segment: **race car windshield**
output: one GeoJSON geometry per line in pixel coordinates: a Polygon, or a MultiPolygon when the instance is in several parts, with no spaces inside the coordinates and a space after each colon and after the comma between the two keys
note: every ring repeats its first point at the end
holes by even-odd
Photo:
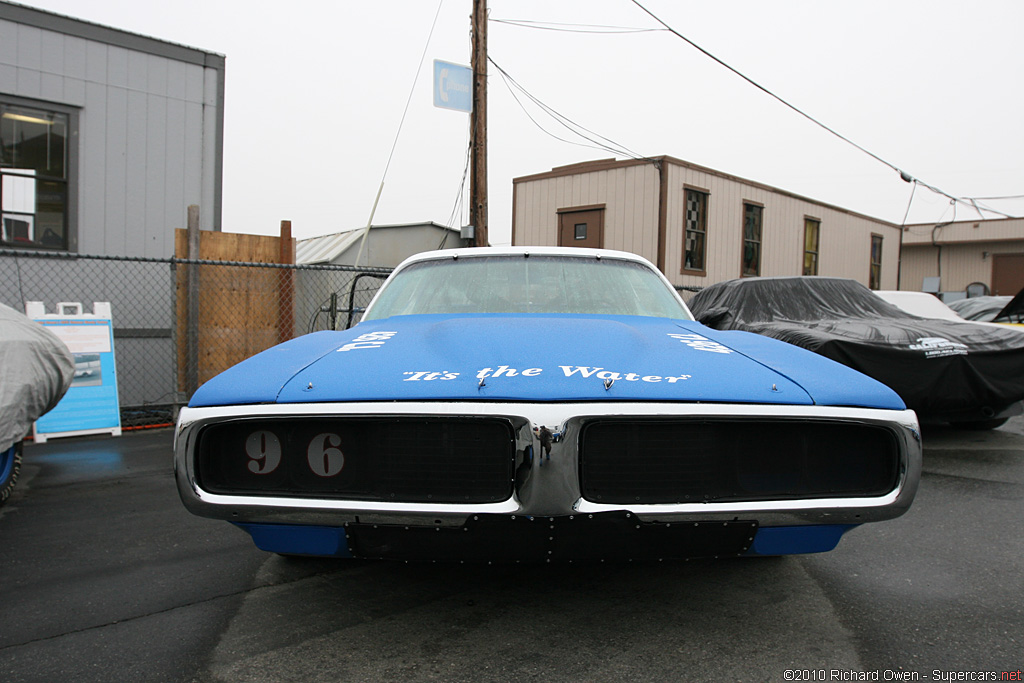
{"type": "Polygon", "coordinates": [[[363,320],[381,319],[399,315],[477,313],[556,313],[643,316],[689,320],[693,318],[657,273],[640,263],[614,259],[514,255],[477,257],[423,261],[404,268],[383,289],[363,320]]]}

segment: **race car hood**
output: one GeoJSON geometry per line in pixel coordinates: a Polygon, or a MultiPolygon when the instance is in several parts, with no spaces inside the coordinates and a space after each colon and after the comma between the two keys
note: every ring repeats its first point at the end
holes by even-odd
{"type": "Polygon", "coordinates": [[[891,389],[845,366],[781,342],[745,332],[718,332],[695,322],[630,316],[480,314],[457,316],[421,315],[375,320],[341,332],[321,332],[297,338],[256,355],[207,382],[194,395],[189,406],[316,402],[466,400],[547,402],[566,401],[664,401],[841,405],[903,410],[903,402],[891,389]]]}

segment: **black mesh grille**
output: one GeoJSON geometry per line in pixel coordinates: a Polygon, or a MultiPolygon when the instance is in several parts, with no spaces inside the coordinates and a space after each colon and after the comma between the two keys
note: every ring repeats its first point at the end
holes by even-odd
{"type": "Polygon", "coordinates": [[[873,425],[833,422],[811,422],[715,420],[621,420],[599,420],[585,425],[580,436],[580,478],[585,499],[610,504],[645,504],[756,500],[778,500],[843,496],[862,497],[883,495],[895,489],[899,472],[899,447],[891,431],[873,425]]]}
{"type": "Polygon", "coordinates": [[[299,418],[238,421],[208,426],[199,434],[197,476],[200,486],[213,493],[292,496],[404,502],[481,503],[505,500],[511,496],[514,450],[512,428],[507,422],[495,419],[398,417],[394,418],[299,418]]]}

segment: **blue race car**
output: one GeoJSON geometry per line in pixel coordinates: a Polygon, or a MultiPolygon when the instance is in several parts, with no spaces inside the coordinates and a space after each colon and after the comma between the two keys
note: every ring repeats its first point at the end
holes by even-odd
{"type": "Polygon", "coordinates": [[[321,332],[297,338],[250,358],[204,384],[181,411],[175,439],[175,469],[180,496],[190,512],[239,524],[263,550],[289,555],[488,561],[658,559],[804,553],[831,550],[846,531],[862,523],[898,517],[910,507],[920,477],[921,447],[916,416],[891,389],[849,368],[797,347],[750,333],[714,331],[696,322],[672,286],[648,261],[616,251],[535,247],[470,249],[423,253],[401,263],[371,302],[360,324],[348,330],[321,332]]]}

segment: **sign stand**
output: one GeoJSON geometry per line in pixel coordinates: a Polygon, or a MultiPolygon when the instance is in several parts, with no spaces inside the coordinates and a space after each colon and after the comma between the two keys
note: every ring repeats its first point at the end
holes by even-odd
{"type": "Polygon", "coordinates": [[[83,313],[82,303],[62,302],[57,304],[57,314],[46,314],[44,302],[26,302],[26,315],[53,332],[68,346],[75,358],[75,377],[67,393],[51,411],[37,420],[33,427],[33,437],[36,443],[44,443],[50,438],[67,437],[106,433],[116,436],[121,435],[121,426],[114,352],[111,307],[110,302],[94,302],[93,314],[83,313]]]}

